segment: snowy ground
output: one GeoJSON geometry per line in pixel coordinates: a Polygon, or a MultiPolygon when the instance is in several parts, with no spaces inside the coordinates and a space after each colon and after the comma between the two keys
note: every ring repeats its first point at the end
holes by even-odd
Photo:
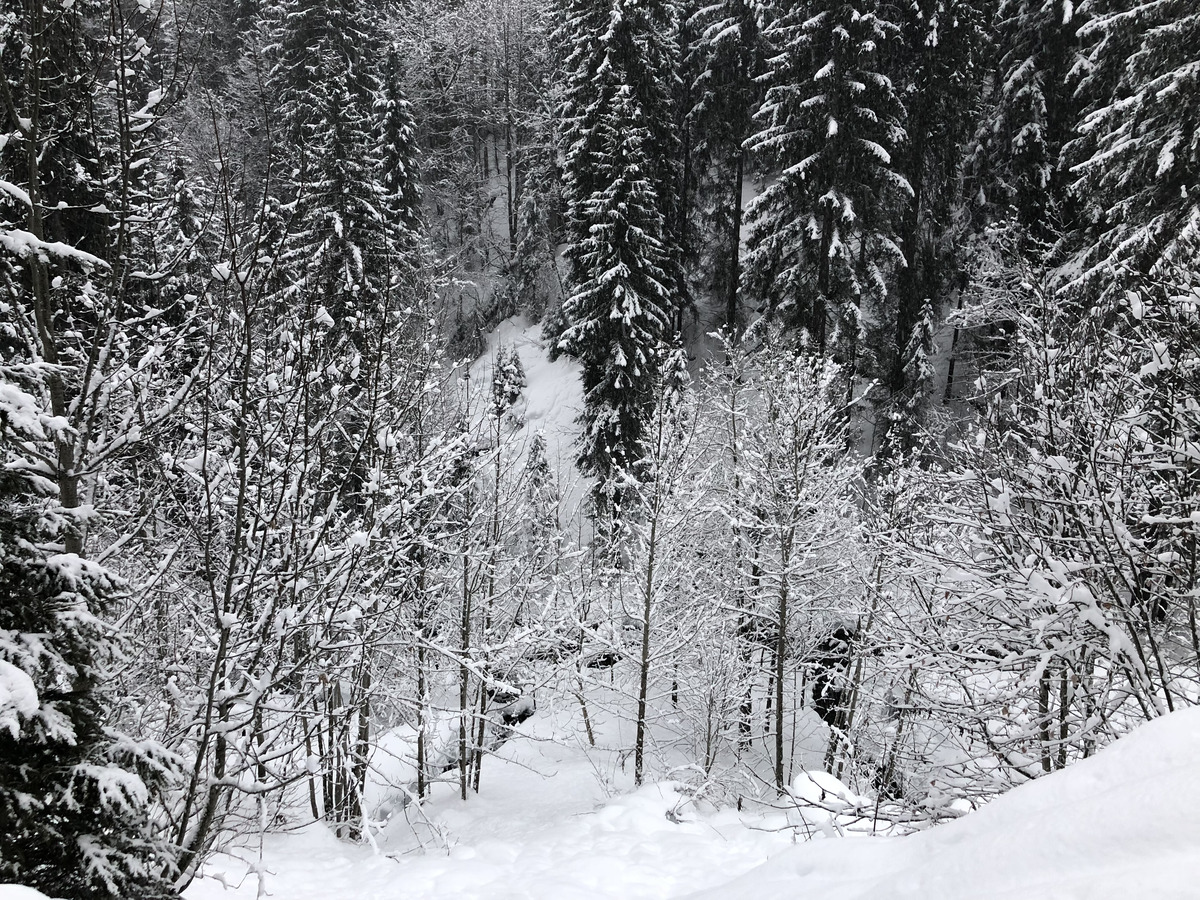
{"type": "Polygon", "coordinates": [[[259,866],[266,894],[288,900],[421,900],[425,898],[574,900],[578,898],[675,898],[697,894],[697,900],[791,900],[798,897],[945,900],[1171,900],[1200,897],[1200,765],[1200,710],[1193,708],[1153,722],[1092,759],[1015,790],[980,811],[908,838],[821,837],[805,842],[775,818],[699,808],[668,783],[605,797],[625,782],[615,758],[567,742],[546,721],[531,736],[512,741],[485,766],[481,795],[463,804],[446,784],[426,809],[427,826],[393,823],[379,838],[379,848],[342,844],[319,828],[266,839],[260,860],[255,849],[216,858],[186,895],[187,900],[238,900],[258,896],[259,878],[247,869],[259,866]],[[426,848],[417,850],[413,837],[423,832],[426,848]]]}
{"type": "Polygon", "coordinates": [[[489,382],[492,365],[500,348],[519,354],[528,382],[518,411],[524,423],[518,440],[527,442],[540,433],[546,442],[547,455],[558,479],[563,516],[572,520],[580,518],[580,505],[588,487],[579,478],[574,462],[577,452],[575,444],[579,431],[576,420],[583,406],[578,362],[565,357],[550,362],[540,324],[530,322],[522,316],[515,316],[501,322],[488,336],[485,351],[471,367],[472,381],[483,384],[489,382]]]}
{"type": "MultiPolygon", "coordinates": [[[[522,733],[485,760],[480,794],[463,803],[455,782],[440,783],[420,812],[400,811],[375,837],[376,848],[340,843],[322,828],[311,827],[297,834],[269,836],[263,844],[216,857],[187,894],[187,900],[232,900],[257,896],[259,868],[266,893],[286,900],[444,898],[568,900],[671,897],[719,884],[758,865],[795,841],[781,815],[771,831],[756,831],[736,812],[699,805],[674,782],[661,782],[634,791],[628,765],[617,751],[604,748],[622,743],[613,722],[600,726],[600,749],[586,747],[575,710],[542,710],[522,728],[522,733]]],[[[761,826],[766,820],[758,815],[751,824],[761,826]]]]}
{"type": "MultiPolygon", "coordinates": [[[[409,839],[419,830],[396,822],[380,838],[380,848],[340,843],[321,828],[268,837],[263,846],[216,857],[185,895],[186,900],[241,900],[265,895],[290,900],[497,900],[691,897],[695,900],[785,900],[834,897],[845,900],[1192,900],[1200,895],[1200,775],[1200,709],[1188,709],[1149,724],[1089,760],[1015,790],[961,819],[906,838],[820,837],[794,847],[791,832],[754,829],[770,820],[743,818],[733,811],[699,810],[670,786],[657,785],[605,798],[620,776],[616,760],[554,737],[553,715],[486,764],[482,794],[465,804],[450,796],[449,784],[427,807],[426,850],[417,852],[409,839]]],[[[0,886],[0,900],[39,900],[40,895],[23,888],[0,886]]]]}
{"type": "Polygon", "coordinates": [[[1016,789],[962,819],[904,838],[816,841],[777,855],[766,865],[695,900],[735,898],[836,897],[840,900],[887,900],[905,898],[928,900],[1194,900],[1200,895],[1200,709],[1191,708],[1147,724],[1093,758],[1016,789]]]}

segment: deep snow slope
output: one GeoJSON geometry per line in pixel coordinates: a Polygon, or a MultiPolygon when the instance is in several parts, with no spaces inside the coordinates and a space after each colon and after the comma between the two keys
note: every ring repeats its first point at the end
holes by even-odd
{"type": "Polygon", "coordinates": [[[575,744],[548,717],[525,737],[513,740],[485,768],[481,795],[463,804],[447,784],[425,807],[424,852],[418,852],[409,823],[394,823],[379,836],[380,849],[339,843],[321,828],[267,839],[263,846],[216,858],[187,893],[186,900],[233,900],[258,896],[260,870],[264,894],[289,900],[517,900],[570,900],[692,897],[696,900],[795,900],[803,897],[866,900],[1195,900],[1200,892],[1200,711],[1192,708],[1153,722],[1086,762],[1017,789],[957,821],[906,838],[819,838],[798,846],[777,815],[753,817],[699,807],[669,782],[605,797],[609,791],[628,787],[617,757],[575,744]]]}
{"type": "Polygon", "coordinates": [[[502,321],[488,336],[484,353],[471,367],[472,379],[483,384],[490,382],[492,365],[500,348],[518,353],[526,374],[527,384],[517,410],[523,423],[518,441],[527,441],[540,432],[545,440],[549,460],[559,481],[564,517],[578,516],[578,503],[585,490],[577,474],[574,463],[577,452],[575,445],[579,430],[576,420],[583,405],[579,363],[564,356],[550,362],[547,345],[541,336],[541,326],[518,315],[502,321]]]}
{"type": "Polygon", "coordinates": [[[760,868],[696,899],[834,897],[840,900],[1003,900],[1193,900],[1200,897],[1200,709],[1187,709],[1149,723],[1091,759],[1014,790],[964,818],[906,838],[816,841],[781,853],[760,868]]]}
{"type": "Polygon", "coordinates": [[[753,830],[732,810],[701,809],[673,783],[653,784],[633,792],[627,758],[607,745],[618,743],[615,728],[603,728],[610,738],[597,748],[585,746],[572,710],[543,709],[521,727],[521,734],[485,760],[480,794],[463,803],[453,782],[438,784],[420,811],[410,808],[397,812],[390,823],[373,837],[378,848],[339,842],[323,827],[311,827],[289,835],[268,835],[260,848],[253,841],[213,858],[185,896],[187,900],[249,900],[260,894],[288,900],[633,900],[671,897],[719,884],[766,861],[771,854],[792,845],[791,832],[753,830]]]}

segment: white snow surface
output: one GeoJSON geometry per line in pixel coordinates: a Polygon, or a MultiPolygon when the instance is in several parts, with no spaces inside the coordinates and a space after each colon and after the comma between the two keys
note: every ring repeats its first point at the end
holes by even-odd
{"type": "Polygon", "coordinates": [[[25,886],[13,884],[0,884],[0,900],[50,900],[45,895],[31,888],[25,886]]]}
{"type": "Polygon", "coordinates": [[[1152,721],[1092,758],[1016,789],[963,818],[908,837],[818,840],[779,854],[765,865],[717,889],[695,895],[694,900],[735,898],[836,897],[840,900],[917,900],[1194,900],[1200,896],[1200,770],[1200,709],[1192,708],[1152,721]]]}
{"type": "Polygon", "coordinates": [[[614,757],[575,744],[548,719],[486,760],[481,794],[463,803],[449,784],[439,785],[424,811],[428,824],[416,828],[395,820],[377,837],[378,849],[339,842],[317,826],[293,834],[268,836],[262,846],[216,857],[185,895],[188,900],[235,900],[257,896],[259,869],[267,895],[292,900],[425,900],[429,898],[561,900],[692,897],[696,900],[793,900],[797,898],[961,900],[1183,900],[1200,896],[1200,765],[1200,708],[1177,712],[1145,726],[1093,758],[1019,788],[960,819],[908,837],[820,837],[800,845],[771,819],[696,806],[674,783],[659,783],[604,799],[607,791],[625,780],[614,757]],[[424,833],[424,851],[411,842],[417,832],[424,833]]]}
{"type": "Polygon", "coordinates": [[[62,242],[47,242],[26,231],[19,229],[0,230],[0,246],[10,253],[21,258],[29,258],[33,256],[43,259],[54,257],[73,260],[86,266],[105,269],[109,268],[108,263],[93,255],[62,242]]]}
{"type": "Polygon", "coordinates": [[[635,791],[615,752],[583,747],[569,717],[541,711],[522,727],[522,733],[485,760],[480,794],[462,802],[455,783],[439,783],[420,813],[403,809],[374,839],[378,848],[339,842],[324,828],[311,826],[291,835],[268,835],[261,849],[254,845],[215,857],[185,895],[186,900],[247,900],[257,896],[260,869],[266,894],[287,900],[419,900],[430,898],[477,900],[587,900],[594,898],[634,900],[675,896],[718,884],[763,862],[793,841],[789,833],[753,831],[734,810],[698,812],[695,803],[673,782],[651,784],[635,791]]]}
{"type": "Polygon", "coordinates": [[[502,321],[488,336],[485,352],[471,367],[472,379],[487,382],[499,348],[517,351],[526,374],[527,385],[516,411],[524,423],[518,440],[529,441],[539,432],[545,440],[548,459],[558,478],[562,510],[565,517],[575,518],[587,488],[575,468],[579,427],[576,420],[583,407],[579,362],[564,356],[550,362],[546,343],[541,336],[541,326],[520,315],[502,321]]]}
{"type": "Polygon", "coordinates": [[[11,384],[0,383],[0,415],[5,417],[7,426],[18,434],[41,438],[46,437],[41,422],[42,412],[35,398],[27,392],[11,384]]]}

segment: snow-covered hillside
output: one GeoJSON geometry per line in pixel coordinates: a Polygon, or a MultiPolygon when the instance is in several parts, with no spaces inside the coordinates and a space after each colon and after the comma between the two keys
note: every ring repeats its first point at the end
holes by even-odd
{"type": "Polygon", "coordinates": [[[523,422],[522,436],[526,442],[540,433],[546,442],[547,455],[559,483],[564,514],[578,515],[578,505],[583,493],[575,465],[577,451],[575,444],[579,431],[576,421],[583,404],[578,362],[565,356],[551,362],[539,323],[532,323],[520,315],[505,320],[488,334],[484,352],[471,368],[472,381],[487,384],[498,351],[517,352],[528,380],[517,412],[523,422]]]}
{"type": "Polygon", "coordinates": [[[862,840],[820,840],[780,853],[764,866],[696,898],[707,900],[836,897],[840,900],[1067,900],[1133,900],[1190,900],[1200,895],[1200,773],[1195,752],[1200,743],[1200,709],[1187,709],[1152,722],[1094,756],[1063,771],[1017,788],[964,818],[909,837],[862,840]]]}
{"type": "Polygon", "coordinates": [[[697,900],[790,900],[797,897],[945,900],[1194,899],[1200,862],[1200,772],[1194,761],[1200,741],[1200,710],[1191,709],[1152,722],[1091,759],[1010,792],[976,813],[912,836],[900,838],[818,836],[806,843],[781,814],[739,813],[695,803],[672,782],[605,797],[624,782],[615,756],[572,744],[552,713],[539,713],[486,767],[481,796],[464,803],[453,797],[450,784],[425,808],[422,825],[393,824],[379,837],[377,848],[343,844],[316,826],[294,835],[271,835],[262,846],[218,856],[186,894],[187,900],[236,900],[265,894],[288,900],[452,900],[458,898],[565,900],[685,897],[698,891],[697,900]],[[418,832],[424,837],[424,853],[411,839],[418,832]]]}

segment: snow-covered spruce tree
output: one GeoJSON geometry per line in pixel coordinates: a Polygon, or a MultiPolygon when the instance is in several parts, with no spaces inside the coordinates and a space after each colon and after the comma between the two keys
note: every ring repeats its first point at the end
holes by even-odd
{"type": "Polygon", "coordinates": [[[543,274],[550,263],[550,250],[544,227],[544,215],[536,193],[528,191],[523,198],[518,214],[518,239],[512,262],[512,273],[517,302],[521,311],[535,321],[539,321],[544,314],[548,303],[549,292],[545,289],[543,274]]]}
{"type": "Polygon", "coordinates": [[[41,366],[0,367],[0,640],[0,832],[4,833],[0,880],[28,885],[49,895],[84,900],[173,897],[170,879],[171,860],[151,820],[149,804],[175,772],[178,761],[157,743],[135,740],[110,727],[112,699],[105,690],[111,666],[121,658],[120,636],[99,619],[127,588],[122,581],[104,567],[62,550],[62,538],[73,522],[58,505],[54,483],[44,476],[38,450],[63,423],[42,411],[36,398],[25,390],[47,373],[41,366]]]}
{"type": "Polygon", "coordinates": [[[525,498],[529,514],[525,537],[525,553],[535,567],[540,568],[545,564],[555,565],[558,561],[551,558],[556,549],[555,544],[560,523],[560,493],[548,455],[546,440],[543,433],[538,431],[529,442],[523,479],[526,494],[525,498]]]}
{"type": "Polygon", "coordinates": [[[661,227],[653,236],[664,249],[658,264],[663,272],[663,283],[675,299],[670,312],[676,317],[687,296],[679,245],[681,223],[678,120],[674,102],[678,68],[672,5],[662,0],[568,0],[557,36],[565,50],[560,110],[567,244],[579,245],[589,237],[592,222],[586,207],[597,193],[610,188],[612,168],[605,145],[616,117],[628,114],[617,109],[618,104],[637,110],[638,127],[646,134],[640,142],[640,178],[646,181],[661,227]]]}
{"type": "Polygon", "coordinates": [[[894,270],[905,263],[896,232],[900,214],[913,193],[908,183],[895,169],[892,154],[905,138],[901,122],[904,112],[892,82],[883,72],[884,46],[896,39],[898,29],[872,0],[819,0],[786,8],[765,32],[775,54],[769,61],[767,96],[757,115],[761,125],[748,144],[779,175],[748,209],[751,226],[743,285],[747,301],[796,328],[808,329],[819,353],[835,346],[853,376],[865,304],[883,302],[894,270]]]}
{"type": "MultiPolygon", "coordinates": [[[[368,64],[374,36],[363,28],[363,14],[351,0],[329,4],[312,0],[290,0],[283,4],[278,64],[272,70],[284,140],[283,162],[289,202],[293,204],[292,233],[285,252],[283,297],[309,298],[335,322],[330,337],[357,340],[371,326],[371,312],[386,284],[389,259],[381,165],[372,116],[380,88],[368,64]]],[[[397,159],[389,176],[398,178],[397,159]]]]}
{"type": "MultiPolygon", "coordinates": [[[[88,123],[85,111],[105,67],[92,27],[103,14],[107,4],[94,0],[63,10],[59,4],[32,2],[7,12],[0,24],[0,71],[11,101],[4,104],[3,128],[7,137],[0,151],[5,180],[22,188],[22,196],[0,191],[0,201],[6,208],[28,196],[31,202],[21,203],[19,215],[28,231],[40,239],[64,241],[85,252],[99,254],[107,244],[105,217],[86,212],[105,200],[101,173],[111,158],[111,121],[103,115],[88,123]],[[51,198],[64,207],[57,215],[45,216],[41,204],[51,198]]],[[[34,292],[49,293],[35,279],[34,292]]]]}
{"type": "Polygon", "coordinates": [[[1088,6],[1093,18],[1078,32],[1086,45],[1087,66],[1077,92],[1087,103],[1078,138],[1067,147],[1076,192],[1084,208],[1083,249],[1084,269],[1077,282],[1092,295],[1111,296],[1137,277],[1176,265],[1192,266],[1200,239],[1200,204],[1195,187],[1200,180],[1200,37],[1200,10],[1185,0],[1113,0],[1088,6]]]}
{"type": "MultiPolygon", "coordinates": [[[[561,323],[562,279],[554,259],[554,236],[552,232],[552,214],[559,197],[558,175],[546,161],[527,175],[517,216],[517,239],[510,270],[519,311],[532,321],[542,321],[552,309],[561,323]]],[[[545,333],[557,339],[563,327],[559,324],[546,327],[545,333]]],[[[552,357],[557,355],[556,349],[552,348],[552,357]]]]}
{"type": "Polygon", "coordinates": [[[618,513],[622,502],[621,475],[633,471],[639,452],[644,422],[652,410],[658,350],[669,334],[674,304],[666,273],[668,251],[664,243],[665,227],[651,178],[647,146],[652,137],[632,88],[623,83],[621,72],[605,62],[598,75],[604,105],[589,137],[588,180],[596,185],[591,195],[574,203],[572,214],[578,228],[587,228],[567,250],[571,266],[570,294],[562,309],[567,325],[559,345],[581,361],[584,394],[580,462],[584,472],[599,479],[594,495],[598,514],[618,513]]]}
{"type": "Polygon", "coordinates": [[[987,36],[982,0],[921,0],[903,6],[899,11],[900,40],[893,44],[892,70],[907,114],[905,122],[907,141],[896,155],[896,166],[913,188],[913,197],[900,220],[899,234],[906,264],[896,277],[895,312],[882,320],[881,342],[889,363],[884,374],[893,393],[907,403],[904,342],[921,317],[923,303],[931,301],[935,315],[945,297],[961,255],[961,226],[957,227],[952,214],[962,204],[960,175],[964,149],[977,117],[987,36]]]}
{"type": "Polygon", "coordinates": [[[712,250],[701,254],[711,273],[711,287],[724,299],[724,327],[732,332],[740,326],[739,289],[744,184],[747,173],[745,142],[754,130],[753,114],[762,101],[763,89],[760,78],[765,66],[766,51],[755,6],[745,0],[726,0],[701,7],[688,23],[697,34],[687,60],[687,76],[693,78],[691,109],[686,112],[693,154],[691,166],[696,182],[693,216],[699,220],[688,229],[701,231],[712,250]]]}
{"type": "MultiPolygon", "coordinates": [[[[1070,0],[1002,0],[997,7],[994,44],[996,72],[977,133],[969,151],[968,199],[985,221],[1014,220],[1024,235],[1040,242],[1053,241],[1062,227],[1068,180],[1061,164],[1061,151],[1077,121],[1079,106],[1068,77],[1077,56],[1080,5],[1070,0]]],[[[1036,243],[1025,252],[1039,252],[1036,243]]]]}
{"type": "Polygon", "coordinates": [[[379,173],[387,221],[399,232],[395,238],[402,249],[412,252],[411,241],[421,229],[422,205],[420,179],[416,164],[419,154],[412,108],[401,83],[402,62],[397,48],[393,45],[388,50],[382,75],[383,89],[377,96],[375,113],[380,143],[379,173]]]}
{"type": "MultiPolygon", "coordinates": [[[[281,310],[329,323],[324,337],[331,360],[348,389],[377,363],[365,357],[370,347],[379,353],[378,334],[391,326],[388,303],[394,290],[410,293],[417,289],[411,276],[420,263],[417,237],[420,198],[412,120],[394,71],[383,85],[374,67],[381,43],[377,18],[354,0],[327,3],[310,0],[286,0],[272,14],[278,42],[271,79],[284,140],[280,157],[291,218],[277,275],[281,310]]],[[[321,448],[335,481],[344,475],[360,485],[365,477],[361,457],[344,456],[335,443],[321,448]]],[[[342,502],[357,503],[352,490],[342,496],[342,502]]],[[[347,423],[351,430],[363,423],[347,423]]]]}
{"type": "Polygon", "coordinates": [[[598,99],[595,82],[596,76],[607,55],[598,38],[606,34],[613,6],[604,0],[564,0],[557,8],[559,23],[553,34],[558,56],[557,115],[561,132],[559,137],[561,154],[579,158],[564,170],[564,197],[568,205],[590,195],[594,187],[587,157],[589,124],[594,124],[594,115],[588,116],[589,110],[598,99]]]}
{"type": "Polygon", "coordinates": [[[507,348],[501,346],[497,351],[493,365],[491,389],[491,401],[488,412],[498,418],[517,415],[513,408],[520,399],[527,382],[525,371],[518,351],[515,347],[507,348]]]}

